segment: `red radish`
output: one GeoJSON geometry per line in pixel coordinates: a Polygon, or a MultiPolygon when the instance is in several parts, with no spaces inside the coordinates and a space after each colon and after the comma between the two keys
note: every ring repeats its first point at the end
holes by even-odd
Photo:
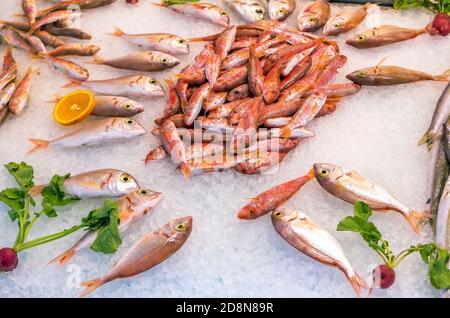
{"type": "Polygon", "coordinates": [[[18,261],[17,254],[15,250],[11,248],[4,248],[0,249],[0,272],[4,271],[4,272],[8,271],[12,271],[17,267],[18,261]]]}
{"type": "Polygon", "coordinates": [[[436,35],[438,34],[442,36],[447,36],[450,32],[450,16],[444,13],[439,13],[441,14],[436,15],[428,31],[431,35],[436,35]]]}
{"type": "Polygon", "coordinates": [[[395,281],[395,273],[394,269],[387,265],[383,264],[384,265],[379,265],[373,270],[372,275],[374,284],[374,288],[375,287],[383,289],[389,288],[395,281]]]}

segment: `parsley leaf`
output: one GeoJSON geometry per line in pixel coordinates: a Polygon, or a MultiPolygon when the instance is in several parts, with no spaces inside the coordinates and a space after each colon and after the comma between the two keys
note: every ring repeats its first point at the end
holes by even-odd
{"type": "Polygon", "coordinates": [[[450,14],[450,0],[395,0],[393,5],[394,9],[405,9],[423,7],[428,9],[437,13],[443,13],[450,14]]]}
{"type": "Polygon", "coordinates": [[[34,176],[34,172],[33,167],[29,165],[24,162],[18,163],[11,162],[5,165],[5,166],[9,173],[14,177],[16,181],[24,191],[28,192],[34,185],[34,181],[33,180],[34,176]]]}
{"type": "Polygon", "coordinates": [[[24,210],[25,206],[25,201],[26,193],[22,190],[18,188],[7,188],[0,192],[0,201],[4,202],[11,210],[8,212],[9,216],[13,222],[18,218],[20,213],[24,210]]]}
{"type": "Polygon", "coordinates": [[[435,243],[423,244],[425,245],[420,244],[416,246],[424,262],[429,265],[429,272],[430,284],[437,289],[450,289],[450,270],[447,266],[450,261],[450,253],[448,250],[439,248],[435,243]]]}
{"type": "Polygon", "coordinates": [[[111,254],[116,252],[122,242],[118,228],[119,222],[119,211],[117,203],[109,199],[104,201],[103,206],[90,212],[88,216],[82,219],[82,223],[87,230],[97,231],[97,235],[96,239],[91,246],[91,249],[97,252],[101,252],[107,254],[111,254]]]}
{"type": "Polygon", "coordinates": [[[41,194],[43,198],[42,203],[43,210],[45,214],[49,217],[56,217],[57,215],[55,207],[62,206],[70,204],[79,200],[79,198],[68,196],[64,193],[63,184],[66,179],[70,177],[70,174],[67,174],[63,176],[56,175],[52,177],[50,184],[43,189],[41,194]]]}

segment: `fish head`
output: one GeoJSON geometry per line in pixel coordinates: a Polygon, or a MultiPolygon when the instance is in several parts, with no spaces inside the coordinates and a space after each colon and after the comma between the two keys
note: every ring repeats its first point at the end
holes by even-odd
{"type": "Polygon", "coordinates": [[[119,121],[118,125],[120,125],[120,129],[117,130],[121,131],[129,135],[134,135],[139,136],[145,134],[145,129],[135,120],[128,118],[117,118],[118,122],[119,121]]]}
{"type": "Polygon", "coordinates": [[[168,240],[173,241],[179,241],[184,242],[190,234],[192,230],[193,220],[194,219],[190,216],[184,216],[186,217],[181,217],[173,220],[169,222],[168,226],[169,226],[170,239],[168,240]]]}
{"type": "Polygon", "coordinates": [[[217,6],[213,6],[208,12],[208,16],[209,15],[211,20],[220,25],[226,27],[228,27],[230,23],[230,17],[228,13],[228,12],[217,6]]]}
{"type": "Polygon", "coordinates": [[[127,173],[119,170],[113,172],[107,180],[108,186],[112,193],[118,196],[126,195],[139,189],[139,185],[137,181],[134,177],[127,173]]]}
{"type": "Polygon", "coordinates": [[[357,84],[363,84],[367,82],[367,81],[371,81],[371,78],[375,78],[376,76],[376,71],[377,71],[376,67],[368,67],[370,68],[366,68],[358,70],[357,70],[346,75],[346,78],[357,84]]]}
{"type": "Polygon", "coordinates": [[[146,76],[141,76],[139,80],[138,79],[138,84],[141,88],[145,90],[145,91],[152,92],[153,96],[164,96],[164,91],[162,85],[156,79],[146,76]]]}
{"type": "Polygon", "coordinates": [[[353,37],[346,40],[345,43],[354,47],[365,47],[366,43],[368,42],[369,38],[367,34],[362,33],[360,34],[354,35],[353,37]]]}
{"type": "Polygon", "coordinates": [[[177,36],[176,36],[169,38],[170,44],[170,46],[174,47],[178,53],[179,54],[189,54],[190,50],[189,42],[182,38],[177,36]]]}
{"type": "Polygon", "coordinates": [[[297,19],[297,23],[299,30],[310,32],[308,31],[314,31],[319,28],[322,23],[316,13],[310,13],[308,14],[299,15],[297,19]]]}
{"type": "Polygon", "coordinates": [[[321,186],[327,188],[325,187],[330,186],[337,182],[337,179],[344,175],[345,173],[344,169],[341,167],[337,165],[329,163],[317,163],[313,165],[314,173],[314,174],[317,180],[321,186]]]}
{"type": "Polygon", "coordinates": [[[128,116],[132,116],[136,114],[140,113],[144,111],[144,107],[142,104],[131,99],[123,99],[118,103],[118,107],[131,115],[128,116]]]}
{"type": "Polygon", "coordinates": [[[290,6],[288,2],[282,1],[272,1],[270,2],[269,3],[269,16],[271,20],[281,21],[282,20],[286,19],[288,15],[292,12],[292,8],[290,6]]]}
{"type": "Polygon", "coordinates": [[[150,209],[154,207],[161,201],[163,197],[163,193],[150,190],[151,189],[140,189],[128,195],[128,199],[130,203],[134,206],[139,208],[139,209],[144,211],[144,214],[150,209]]]}
{"type": "MultiPolygon", "coordinates": [[[[179,64],[180,62],[181,61],[177,58],[171,55],[163,53],[160,53],[159,59],[159,63],[164,66],[168,68],[171,68],[179,64]]],[[[154,54],[154,52],[150,52],[150,54],[154,54]]]]}
{"type": "Polygon", "coordinates": [[[237,10],[246,21],[251,23],[260,21],[264,19],[266,13],[266,9],[265,5],[258,1],[254,0],[246,0],[244,1],[240,1],[236,6],[237,10]]]}
{"type": "Polygon", "coordinates": [[[100,51],[100,47],[91,44],[87,46],[87,50],[90,55],[94,55],[100,51]]]}
{"type": "Polygon", "coordinates": [[[260,216],[261,214],[261,209],[259,206],[258,201],[254,200],[253,200],[246,205],[238,212],[237,217],[238,218],[242,220],[249,220],[254,219],[260,216]]]}
{"type": "Polygon", "coordinates": [[[323,29],[323,34],[327,36],[328,35],[338,35],[344,27],[345,25],[345,20],[342,18],[338,16],[334,18],[329,20],[328,20],[323,29]]]}

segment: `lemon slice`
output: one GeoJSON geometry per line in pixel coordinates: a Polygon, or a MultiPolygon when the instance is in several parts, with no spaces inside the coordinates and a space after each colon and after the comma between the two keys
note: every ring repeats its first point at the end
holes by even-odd
{"type": "Polygon", "coordinates": [[[60,124],[66,126],[73,125],[83,120],[89,116],[93,110],[95,106],[95,97],[93,93],[88,90],[77,90],[66,95],[59,100],[56,105],[53,112],[53,116],[56,121],[60,124]]]}

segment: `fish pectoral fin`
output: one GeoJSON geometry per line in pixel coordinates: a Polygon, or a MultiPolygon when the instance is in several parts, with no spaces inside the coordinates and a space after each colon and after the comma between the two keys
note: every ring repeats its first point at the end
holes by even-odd
{"type": "Polygon", "coordinates": [[[385,60],[389,58],[389,55],[387,55],[381,59],[377,64],[376,67],[378,67],[382,65],[385,60]]]}

